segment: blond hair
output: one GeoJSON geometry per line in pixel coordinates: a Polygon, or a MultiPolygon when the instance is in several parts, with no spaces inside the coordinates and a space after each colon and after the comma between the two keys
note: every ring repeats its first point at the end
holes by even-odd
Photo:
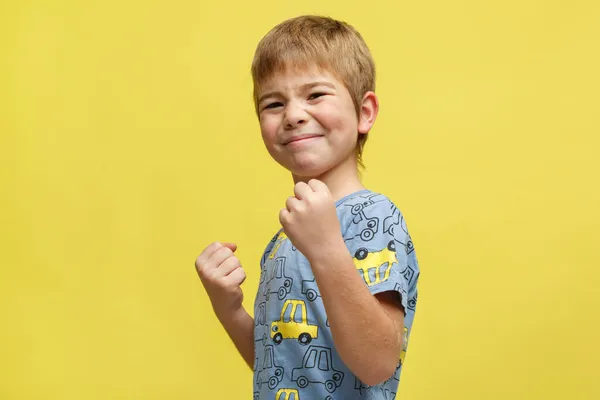
{"type": "MultiPolygon", "coordinates": [[[[345,85],[351,95],[358,117],[364,93],[375,90],[375,66],[369,50],[360,33],[347,23],[327,17],[308,15],[286,20],[273,28],[258,44],[251,69],[254,86],[254,101],[257,114],[258,114],[258,99],[261,84],[269,79],[274,73],[283,72],[287,67],[304,68],[315,65],[328,71],[345,85]]],[[[368,135],[360,134],[357,141],[356,152],[358,162],[362,167],[362,152],[368,135]]]]}

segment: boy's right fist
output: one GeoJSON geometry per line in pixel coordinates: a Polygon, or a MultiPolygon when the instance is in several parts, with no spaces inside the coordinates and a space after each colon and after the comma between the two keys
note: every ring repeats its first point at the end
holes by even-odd
{"type": "Polygon", "coordinates": [[[226,243],[214,242],[205,248],[196,260],[195,265],[198,274],[211,301],[213,308],[219,319],[227,318],[231,316],[242,308],[243,293],[240,286],[246,278],[245,272],[242,268],[239,259],[233,254],[238,247],[233,243],[226,243]]]}

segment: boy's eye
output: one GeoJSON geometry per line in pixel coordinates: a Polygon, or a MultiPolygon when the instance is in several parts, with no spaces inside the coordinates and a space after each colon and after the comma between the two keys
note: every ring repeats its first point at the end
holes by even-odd
{"type": "Polygon", "coordinates": [[[325,93],[319,92],[315,92],[317,93],[313,93],[309,96],[309,100],[312,100],[320,97],[326,95],[325,93]]]}
{"type": "Polygon", "coordinates": [[[263,108],[268,109],[276,108],[282,106],[284,105],[280,102],[275,102],[267,104],[267,105],[263,108]]]}

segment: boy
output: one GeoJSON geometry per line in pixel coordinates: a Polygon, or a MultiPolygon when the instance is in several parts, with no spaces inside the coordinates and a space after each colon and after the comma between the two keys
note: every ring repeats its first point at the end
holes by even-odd
{"type": "Polygon", "coordinates": [[[363,147],[378,112],[378,99],[374,93],[375,71],[370,53],[360,34],[346,23],[323,17],[303,16],[285,21],[271,30],[259,43],[252,66],[255,104],[263,140],[271,156],[293,175],[295,196],[289,197],[279,215],[282,228],[269,243],[262,257],[260,283],[255,302],[254,319],[243,309],[241,285],[246,276],[235,254],[236,244],[216,242],[208,246],[196,260],[197,271],[211,300],[215,313],[248,365],[254,369],[254,398],[283,400],[330,399],[389,399],[395,396],[415,311],[419,270],[413,246],[401,213],[389,199],[362,187],[358,173],[363,147]]]}

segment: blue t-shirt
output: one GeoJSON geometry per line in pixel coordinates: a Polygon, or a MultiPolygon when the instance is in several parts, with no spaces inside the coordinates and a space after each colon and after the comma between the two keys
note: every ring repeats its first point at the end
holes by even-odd
{"type": "Polygon", "coordinates": [[[342,235],[360,276],[373,294],[394,290],[400,294],[405,313],[404,345],[395,374],[380,385],[366,386],[344,364],[334,347],[328,320],[318,288],[308,260],[294,247],[281,229],[268,245],[261,260],[260,284],[255,301],[254,318],[255,359],[254,370],[254,399],[274,400],[393,399],[397,392],[403,363],[415,313],[419,270],[414,248],[403,217],[399,210],[386,196],[364,189],[335,202],[342,235]]]}

